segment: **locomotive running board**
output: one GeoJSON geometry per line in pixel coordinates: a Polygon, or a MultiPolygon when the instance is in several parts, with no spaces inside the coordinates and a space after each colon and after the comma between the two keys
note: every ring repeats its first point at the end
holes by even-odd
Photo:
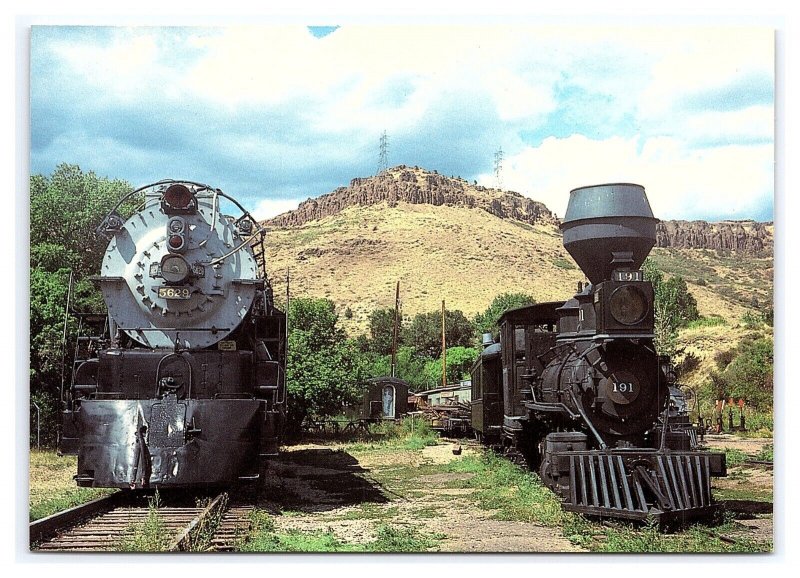
{"type": "Polygon", "coordinates": [[[559,485],[564,501],[564,509],[592,516],[638,520],[653,518],[660,523],[689,521],[713,515],[719,507],[713,503],[710,480],[712,476],[725,475],[724,455],[697,451],[673,452],[610,450],[606,451],[594,450],[553,453],[561,462],[563,471],[564,460],[568,460],[569,486],[565,489],[563,480],[559,485]]]}

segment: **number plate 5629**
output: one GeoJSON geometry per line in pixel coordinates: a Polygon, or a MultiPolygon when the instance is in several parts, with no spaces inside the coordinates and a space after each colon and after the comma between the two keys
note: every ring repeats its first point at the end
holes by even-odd
{"type": "Polygon", "coordinates": [[[158,297],[168,299],[189,299],[191,295],[189,288],[167,287],[158,287],[158,297]]]}

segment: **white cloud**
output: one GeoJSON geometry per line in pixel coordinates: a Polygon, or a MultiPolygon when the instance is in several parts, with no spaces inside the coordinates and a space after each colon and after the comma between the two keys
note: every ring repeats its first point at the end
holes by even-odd
{"type": "Polygon", "coordinates": [[[268,198],[260,200],[254,210],[250,211],[254,218],[259,221],[269,219],[282,213],[296,209],[301,201],[294,199],[276,199],[268,198]]]}
{"type": "MultiPolygon", "coordinates": [[[[632,182],[644,185],[656,217],[667,219],[693,219],[708,215],[727,215],[731,218],[746,218],[757,202],[768,200],[773,193],[772,170],[772,145],[730,146],[693,150],[679,140],[663,137],[643,141],[639,136],[627,139],[615,137],[604,140],[591,140],[579,134],[564,139],[548,138],[538,147],[529,147],[504,161],[503,178],[505,188],[516,190],[544,203],[558,215],[563,217],[571,190],[580,186],[616,182],[632,182]]],[[[484,175],[478,180],[489,187],[494,183],[493,175],[484,175]]]]}
{"type": "MultiPolygon", "coordinates": [[[[169,143],[169,130],[207,135],[218,149],[221,170],[250,173],[258,166],[264,175],[281,171],[282,184],[262,183],[272,190],[284,190],[291,179],[295,197],[313,175],[315,186],[326,180],[327,167],[337,167],[339,174],[366,166],[366,157],[377,159],[377,141],[384,128],[390,136],[390,162],[400,157],[409,164],[424,164],[416,155],[425,150],[427,168],[469,177],[488,168],[498,145],[505,151],[505,185],[542,200],[562,215],[569,189],[598,181],[637,180],[651,189],[662,209],[677,216],[719,207],[702,199],[736,199],[736,208],[772,193],[773,108],[761,98],[723,107],[725,95],[748,90],[748,79],[770,79],[774,73],[772,31],[757,29],[546,27],[496,25],[478,26],[345,26],[318,40],[304,26],[277,26],[185,29],[121,28],[95,35],[74,32],[35,37],[55,59],[47,69],[58,76],[46,85],[63,88],[33,100],[60,113],[59,123],[40,123],[52,144],[80,131],[87,121],[98,127],[89,137],[101,142],[109,109],[144,102],[140,111],[166,132],[162,137],[136,140],[135,119],[107,127],[109,138],[125,141],[124,147],[109,150],[104,161],[114,176],[113,164],[130,160],[129,151],[148,151],[168,165],[170,150],[150,148],[152,142],[169,143]],[[449,133],[437,141],[430,127],[449,133]],[[660,194],[658,183],[670,183],[669,193],[660,194]],[[184,114],[190,103],[195,114],[184,114]]],[[[188,157],[199,155],[190,142],[181,152],[188,157]]],[[[49,152],[43,148],[31,152],[37,163],[49,152]]],[[[34,108],[31,114],[46,117],[47,109],[34,108]]],[[[86,162],[61,156],[53,162],[86,162]]]]}

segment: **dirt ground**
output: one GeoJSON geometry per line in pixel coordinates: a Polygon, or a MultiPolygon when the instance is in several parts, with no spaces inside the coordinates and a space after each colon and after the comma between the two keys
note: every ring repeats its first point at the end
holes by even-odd
{"type": "MultiPolygon", "coordinates": [[[[561,528],[514,521],[493,520],[493,512],[479,507],[473,489],[453,487],[455,481],[468,479],[472,474],[446,472],[443,466],[455,459],[453,443],[442,443],[419,451],[371,449],[363,452],[345,445],[306,444],[288,447],[270,467],[272,471],[260,505],[274,515],[275,531],[331,532],[345,543],[366,543],[375,539],[377,526],[382,523],[401,528],[405,527],[441,538],[436,549],[445,552],[583,552],[564,537],[561,528]]],[[[735,520],[730,538],[767,542],[773,539],[772,512],[773,472],[769,468],[739,464],[728,467],[728,477],[713,479],[713,489],[735,520]]],[[[716,449],[734,448],[751,455],[757,455],[772,439],[744,439],[729,435],[706,436],[707,446],[716,449]]],[[[462,455],[481,450],[464,445],[462,455]]]]}
{"type": "MultiPolygon", "coordinates": [[[[773,540],[773,500],[774,476],[772,468],[746,464],[728,465],[728,477],[713,479],[713,488],[721,495],[727,509],[736,516],[735,524],[749,539],[759,541],[773,540]]],[[[705,442],[710,449],[733,449],[741,451],[750,456],[755,456],[768,446],[773,444],[773,438],[743,438],[728,434],[705,435],[705,442]]]]}
{"type": "MultiPolygon", "coordinates": [[[[471,476],[465,473],[424,473],[429,466],[446,464],[455,458],[452,443],[423,448],[421,452],[396,451],[357,453],[358,458],[336,446],[306,445],[289,447],[280,459],[271,465],[276,482],[264,495],[262,506],[275,514],[276,531],[332,531],[337,538],[350,543],[363,543],[374,539],[376,524],[384,521],[396,527],[411,527],[426,534],[444,536],[436,550],[448,552],[582,552],[562,536],[561,529],[520,522],[492,520],[492,511],[480,509],[471,495],[473,490],[447,487],[449,482],[471,476]],[[396,472],[403,479],[396,484],[381,483],[378,479],[391,478],[396,472]]],[[[464,453],[475,451],[466,446],[464,453]]]]}
{"type": "Polygon", "coordinates": [[[729,434],[714,434],[705,436],[704,440],[707,446],[714,448],[727,449],[736,449],[744,452],[750,455],[756,455],[768,445],[773,445],[773,438],[744,438],[729,434]]]}

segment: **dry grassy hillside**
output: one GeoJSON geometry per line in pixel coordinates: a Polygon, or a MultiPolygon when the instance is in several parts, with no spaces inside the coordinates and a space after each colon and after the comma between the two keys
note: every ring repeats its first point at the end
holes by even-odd
{"type": "Polygon", "coordinates": [[[525,291],[540,301],[566,299],[583,277],[562,246],[558,229],[551,225],[536,225],[500,219],[481,209],[460,207],[382,203],[365,207],[352,207],[334,215],[293,228],[272,231],[269,236],[270,266],[278,295],[283,295],[285,269],[290,268],[292,295],[326,297],[337,303],[342,313],[348,308],[354,313],[351,320],[342,319],[351,333],[365,329],[369,313],[377,308],[394,306],[395,282],[400,281],[404,315],[439,309],[444,298],[448,307],[472,315],[486,308],[496,295],[510,291],[525,291]]]}
{"type": "MultiPolygon", "coordinates": [[[[449,310],[461,310],[469,317],[485,310],[495,297],[506,292],[525,292],[540,302],[569,299],[584,276],[563,247],[557,219],[545,206],[516,193],[483,188],[461,179],[446,177],[415,167],[398,167],[376,177],[353,179],[350,185],[303,203],[298,209],[268,221],[268,267],[279,303],[285,301],[285,273],[291,271],[291,296],[328,298],[336,304],[342,325],[352,337],[366,331],[372,310],[393,307],[396,281],[400,282],[404,318],[439,310],[444,299],[449,310]]],[[[680,331],[678,363],[691,354],[692,370],[680,377],[690,387],[707,385],[721,352],[734,351],[745,338],[772,336],[772,328],[758,320],[773,305],[773,224],[748,221],[721,223],[669,221],[659,227],[660,242],[650,255],[665,276],[682,275],[705,320],[680,331]]]]}
{"type": "MultiPolygon", "coordinates": [[[[440,309],[443,298],[450,309],[459,309],[469,316],[485,309],[494,297],[502,292],[519,291],[531,294],[539,301],[568,299],[583,276],[561,244],[559,228],[550,223],[533,225],[510,219],[502,219],[478,208],[383,202],[375,205],[352,207],[303,225],[272,230],[269,235],[270,268],[279,300],[285,293],[285,270],[290,268],[292,296],[326,297],[337,303],[344,326],[354,335],[364,330],[371,310],[393,306],[395,283],[400,280],[404,315],[440,309]],[[353,313],[350,319],[344,318],[347,308],[353,313]]],[[[772,260],[767,257],[753,257],[699,249],[654,249],[652,256],[667,275],[680,274],[686,279],[702,315],[719,315],[736,322],[756,303],[760,307],[772,302],[772,260]]]]}

